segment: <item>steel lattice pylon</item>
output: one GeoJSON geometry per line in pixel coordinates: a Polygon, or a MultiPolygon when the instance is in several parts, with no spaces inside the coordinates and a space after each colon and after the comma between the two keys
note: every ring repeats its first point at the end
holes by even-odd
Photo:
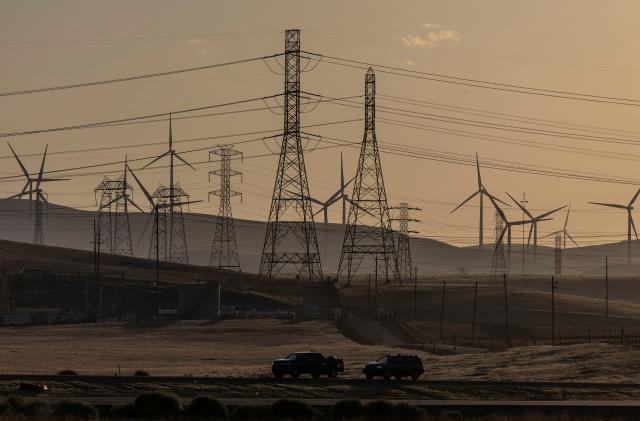
{"type": "Polygon", "coordinates": [[[555,274],[559,276],[562,272],[562,236],[560,233],[556,233],[554,240],[554,252],[555,274]]]}
{"type": "Polygon", "coordinates": [[[269,216],[259,271],[261,277],[271,278],[287,267],[293,267],[298,278],[310,280],[322,280],[322,271],[317,238],[311,205],[300,131],[300,30],[286,30],[285,35],[285,59],[284,132],[269,216]]]}
{"type": "Polygon", "coordinates": [[[242,176],[241,172],[231,169],[231,159],[238,156],[242,157],[242,153],[233,149],[231,145],[220,145],[216,149],[209,152],[209,161],[212,162],[212,155],[216,155],[220,157],[220,169],[209,172],[209,177],[215,175],[220,177],[220,189],[209,192],[209,195],[214,195],[219,197],[219,210],[213,237],[210,260],[210,266],[217,267],[223,269],[231,269],[240,270],[240,265],[234,221],[231,206],[231,198],[235,196],[242,197],[242,193],[231,190],[231,177],[239,175],[242,176]]]}
{"type": "Polygon", "coordinates": [[[420,208],[414,207],[409,207],[409,203],[400,203],[397,207],[391,208],[399,211],[399,217],[392,220],[399,221],[399,227],[397,243],[398,263],[398,267],[401,278],[401,280],[412,280],[414,270],[410,245],[410,233],[418,233],[418,231],[413,230],[409,230],[409,222],[421,222],[419,219],[410,218],[409,212],[412,210],[421,210],[420,208]]]}
{"type": "Polygon", "coordinates": [[[141,208],[132,200],[133,187],[127,181],[128,166],[125,158],[125,167],[122,175],[115,178],[105,176],[99,184],[94,190],[98,207],[98,225],[101,233],[99,246],[101,250],[114,254],[133,256],[131,230],[128,209],[129,203],[142,212],[141,208]],[[98,193],[101,197],[98,203],[98,193]]]}
{"type": "Polygon", "coordinates": [[[149,260],[158,256],[162,260],[181,263],[189,263],[188,259],[187,244],[182,205],[190,203],[188,194],[176,182],[173,189],[160,184],[151,196],[155,204],[156,212],[149,252],[149,260]]]}
{"type": "Polygon", "coordinates": [[[495,216],[495,241],[490,270],[491,274],[496,278],[501,277],[506,273],[506,265],[504,252],[503,237],[504,225],[505,221],[497,210],[495,216]]]}
{"type": "Polygon", "coordinates": [[[398,260],[395,247],[377,142],[375,130],[375,73],[371,67],[366,71],[365,84],[365,128],[353,190],[352,201],[346,227],[338,270],[338,279],[346,272],[348,285],[365,256],[373,257],[376,266],[380,260],[384,265],[385,280],[389,282],[390,278],[399,279],[398,260]]]}

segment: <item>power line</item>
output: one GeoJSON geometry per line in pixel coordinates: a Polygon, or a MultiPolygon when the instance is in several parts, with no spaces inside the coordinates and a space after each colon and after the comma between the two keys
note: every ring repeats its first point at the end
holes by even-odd
{"type": "Polygon", "coordinates": [[[138,75],[95,81],[85,82],[63,85],[48,87],[15,91],[5,92],[0,92],[0,97],[14,96],[63,90],[102,85],[132,81],[166,76],[184,73],[206,70],[245,63],[274,58],[283,55],[282,53],[244,59],[226,62],[174,70],[138,75]]]}
{"type": "Polygon", "coordinates": [[[507,92],[574,100],[601,103],[632,106],[640,106],[640,100],[608,96],[588,94],[575,92],[536,88],[522,85],[511,84],[473,79],[441,74],[404,69],[397,67],[349,59],[310,52],[305,51],[304,53],[316,57],[320,57],[323,63],[327,63],[345,67],[360,69],[365,69],[372,66],[379,72],[387,74],[450,84],[480,88],[507,92]]]}

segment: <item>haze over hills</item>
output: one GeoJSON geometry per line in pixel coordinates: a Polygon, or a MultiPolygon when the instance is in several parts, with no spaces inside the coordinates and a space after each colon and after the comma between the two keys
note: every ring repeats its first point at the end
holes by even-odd
{"type": "MultiPolygon", "coordinates": [[[[437,240],[413,237],[411,241],[413,260],[420,276],[440,274],[488,274],[493,245],[489,244],[482,250],[477,247],[457,247],[437,240]]],[[[604,276],[604,258],[608,255],[610,276],[632,276],[638,273],[640,261],[640,247],[637,242],[632,245],[632,264],[627,264],[627,247],[625,242],[566,249],[563,253],[563,274],[604,276]]],[[[92,251],[93,247],[93,221],[96,216],[95,211],[80,210],[49,203],[45,225],[45,245],[92,251]]],[[[190,263],[197,265],[208,265],[213,230],[217,216],[194,213],[184,214],[189,248],[190,263]]],[[[0,233],[1,239],[28,243],[32,242],[32,225],[28,200],[5,200],[0,200],[0,213],[3,217],[0,233]]],[[[266,224],[260,221],[236,220],[236,228],[242,269],[246,272],[257,273],[266,224]]],[[[340,224],[325,224],[316,222],[316,226],[323,267],[325,275],[333,276],[337,269],[344,232],[344,226],[340,224]]],[[[148,258],[153,224],[152,216],[131,211],[130,218],[135,257],[148,258]]],[[[538,246],[538,254],[534,255],[532,246],[525,250],[524,259],[525,273],[553,274],[554,266],[553,248],[538,246]]],[[[522,249],[519,244],[513,244],[511,253],[512,273],[517,274],[522,272],[522,249]]],[[[373,271],[373,267],[365,261],[359,273],[365,275],[373,271]]]]}

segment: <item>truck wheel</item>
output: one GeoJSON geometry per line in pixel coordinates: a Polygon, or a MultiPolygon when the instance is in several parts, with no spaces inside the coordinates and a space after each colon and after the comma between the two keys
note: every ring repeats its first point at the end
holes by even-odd
{"type": "Polygon", "coordinates": [[[300,374],[299,370],[295,369],[294,369],[291,374],[292,378],[296,378],[295,379],[299,378],[300,374]]]}
{"type": "Polygon", "coordinates": [[[375,376],[371,373],[367,373],[366,376],[367,379],[372,380],[374,377],[375,376]]]}
{"type": "Polygon", "coordinates": [[[331,369],[331,371],[329,373],[329,377],[332,378],[337,378],[338,374],[337,370],[335,369],[331,369]]]}
{"type": "Polygon", "coordinates": [[[313,372],[312,374],[312,378],[315,379],[317,379],[321,377],[321,373],[319,372],[313,372]]]}
{"type": "Polygon", "coordinates": [[[419,379],[420,375],[420,373],[416,372],[412,373],[411,376],[412,380],[417,381],[419,379]]]}
{"type": "Polygon", "coordinates": [[[391,378],[391,374],[388,370],[383,373],[383,377],[385,380],[389,380],[391,378]]]}
{"type": "Polygon", "coordinates": [[[281,378],[283,377],[283,373],[280,371],[274,371],[273,373],[276,378],[281,378]]]}

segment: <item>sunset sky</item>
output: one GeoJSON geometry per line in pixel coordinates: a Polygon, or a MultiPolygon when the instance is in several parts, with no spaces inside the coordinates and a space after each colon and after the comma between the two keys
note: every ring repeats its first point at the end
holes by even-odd
{"type": "MultiPolygon", "coordinates": [[[[0,93],[145,74],[282,53],[285,28],[301,28],[302,49],[310,52],[398,68],[508,84],[640,100],[640,52],[638,48],[640,5],[637,1],[564,0],[410,1],[184,1],[151,0],[125,1],[3,1],[0,19],[0,93]]],[[[624,240],[626,233],[626,212],[598,208],[587,201],[627,203],[640,185],[638,146],[613,143],[612,138],[637,142],[640,106],[599,103],[476,88],[388,74],[377,73],[378,118],[397,121],[377,122],[379,146],[398,144],[431,153],[454,153],[507,162],[526,167],[543,167],[627,180],[628,184],[576,180],[484,169],[482,178],[490,192],[506,200],[505,191],[519,198],[525,191],[534,214],[572,202],[569,230],[581,245],[624,240]],[[382,106],[455,118],[600,137],[591,141],[475,127],[400,115],[382,106]],[[397,122],[425,126],[420,129],[399,126],[397,122]],[[441,131],[464,131],[473,138],[441,131]],[[454,111],[450,106],[474,109],[454,111]]],[[[179,110],[273,95],[283,91],[283,78],[274,59],[178,75],[55,92],[0,97],[0,132],[9,133],[82,124],[179,110]]],[[[414,226],[422,235],[458,245],[477,243],[477,201],[450,216],[450,211],[476,189],[474,167],[395,155],[382,151],[382,163],[390,207],[404,200],[424,210],[414,215],[424,222],[414,226]]],[[[236,134],[282,128],[282,117],[275,108],[174,121],[174,137],[178,151],[252,140],[236,146],[247,158],[233,167],[244,173],[244,182],[234,178],[234,188],[245,196],[233,204],[234,217],[266,221],[278,156],[251,157],[278,149],[277,142],[257,140],[261,136],[236,134]]],[[[166,150],[167,121],[5,137],[19,154],[30,155],[23,162],[36,172],[41,151],[49,144],[48,170],[121,161],[127,153],[135,169],[166,150]]],[[[355,172],[358,148],[315,149],[312,141],[305,156],[312,197],[326,199],[338,188],[340,151],[344,154],[347,178],[355,172]]],[[[363,95],[364,71],[322,61],[302,75],[302,90],[327,97],[349,97],[363,95]]],[[[83,209],[96,209],[93,190],[107,171],[121,171],[122,164],[54,173],[73,180],[45,186],[51,202],[83,209]]],[[[207,151],[184,153],[183,158],[196,164],[197,172],[181,165],[176,178],[195,200],[205,200],[190,209],[200,212],[217,214],[217,202],[207,202],[207,192],[217,188],[216,181],[208,182],[207,151]]],[[[302,126],[362,118],[363,109],[324,102],[302,115],[302,126]]],[[[23,184],[19,169],[7,145],[0,145],[0,195],[8,196],[19,191],[23,184]]],[[[315,134],[357,142],[362,138],[362,120],[305,129],[315,134]]],[[[138,172],[150,190],[169,178],[163,167],[138,172]]],[[[263,108],[264,102],[256,102],[211,110],[217,112],[263,108]]],[[[561,228],[564,214],[540,227],[542,235],[561,228]]],[[[490,242],[493,217],[487,205],[486,237],[490,242]]],[[[330,212],[330,221],[339,223],[341,211],[337,205],[330,212]]],[[[143,196],[136,188],[133,199],[146,206],[143,196]]],[[[519,219],[522,214],[513,209],[507,215],[519,219]]]]}

